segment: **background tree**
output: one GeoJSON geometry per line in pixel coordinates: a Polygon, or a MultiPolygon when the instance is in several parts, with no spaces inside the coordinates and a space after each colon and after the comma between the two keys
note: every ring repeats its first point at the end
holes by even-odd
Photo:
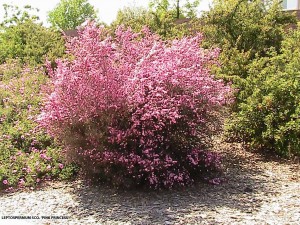
{"type": "Polygon", "coordinates": [[[37,64],[43,64],[46,58],[52,61],[56,58],[61,57],[64,53],[64,41],[61,34],[59,32],[43,27],[41,23],[38,23],[38,18],[30,13],[31,7],[27,5],[23,11],[16,7],[8,5],[4,5],[5,13],[5,17],[1,27],[0,40],[0,63],[3,63],[10,59],[18,59],[23,63],[36,65],[37,64]]]}
{"type": "Polygon", "coordinates": [[[97,12],[91,4],[86,0],[61,0],[59,4],[51,11],[48,14],[48,20],[52,25],[54,27],[64,30],[74,29],[78,26],[80,25],[88,19],[96,19],[97,17],[97,12]]]}
{"type": "Polygon", "coordinates": [[[111,27],[112,27],[114,31],[116,27],[120,25],[124,25],[126,27],[131,27],[131,29],[137,32],[138,32],[145,26],[146,26],[150,27],[150,23],[153,18],[151,14],[147,8],[141,7],[124,7],[123,9],[118,11],[116,19],[112,22],[111,27]]]}
{"type": "Polygon", "coordinates": [[[37,21],[39,20],[39,17],[33,13],[40,11],[36,8],[33,8],[29,5],[24,6],[23,9],[21,9],[17,6],[5,4],[3,4],[4,13],[4,17],[2,22],[0,24],[1,27],[6,27],[12,25],[16,25],[17,23],[24,22],[28,20],[37,21]]]}
{"type": "Polygon", "coordinates": [[[181,6],[179,1],[157,0],[155,1],[150,1],[149,8],[137,7],[126,7],[119,11],[116,20],[112,24],[112,28],[115,29],[119,25],[123,25],[126,27],[131,27],[134,31],[138,32],[145,26],[149,27],[151,31],[157,33],[163,38],[169,39],[170,38],[182,37],[185,34],[189,33],[189,31],[185,25],[180,25],[176,24],[176,19],[181,18],[196,18],[197,14],[197,8],[199,4],[199,1],[185,1],[185,4],[181,6]],[[180,16],[177,15],[180,10],[180,16]]]}
{"type": "Polygon", "coordinates": [[[162,15],[166,13],[171,13],[172,17],[177,19],[182,18],[193,18],[197,17],[197,8],[201,2],[198,0],[191,1],[187,0],[183,1],[178,0],[174,0],[168,1],[170,0],[152,0],[149,5],[151,11],[156,12],[157,15],[162,15]]]}

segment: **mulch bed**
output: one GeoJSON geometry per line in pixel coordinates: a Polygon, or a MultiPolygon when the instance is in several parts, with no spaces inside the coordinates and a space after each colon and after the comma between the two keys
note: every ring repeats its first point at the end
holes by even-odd
{"type": "Polygon", "coordinates": [[[7,194],[1,194],[0,215],[5,216],[39,216],[41,219],[23,220],[0,220],[0,224],[10,224],[10,222],[20,222],[20,224],[252,224],[300,224],[300,171],[299,160],[284,160],[258,154],[258,153],[246,151],[240,144],[233,144],[225,143],[216,139],[214,149],[224,155],[224,176],[225,182],[220,185],[196,184],[191,187],[178,189],[170,191],[136,191],[116,190],[104,185],[94,186],[87,185],[82,179],[72,182],[51,182],[35,191],[28,190],[7,194]],[[66,216],[70,219],[42,219],[41,216],[66,216]]]}

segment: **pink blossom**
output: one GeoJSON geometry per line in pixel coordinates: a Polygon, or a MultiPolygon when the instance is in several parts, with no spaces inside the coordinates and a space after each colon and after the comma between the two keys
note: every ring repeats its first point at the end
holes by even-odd
{"type": "Polygon", "coordinates": [[[64,167],[64,165],[60,163],[58,164],[60,165],[58,165],[60,169],[63,169],[64,167]]]}
{"type": "MultiPolygon", "coordinates": [[[[70,40],[67,46],[69,52],[74,56],[74,60],[58,60],[56,69],[52,71],[51,64],[46,64],[50,75],[52,88],[47,97],[41,114],[38,119],[40,125],[44,127],[50,135],[65,143],[66,152],[85,167],[92,165],[93,169],[99,168],[108,176],[120,183],[127,177],[131,177],[137,182],[145,183],[157,187],[161,186],[170,187],[176,184],[184,185],[193,182],[192,172],[204,165],[208,168],[215,168],[219,158],[202,151],[203,141],[209,133],[206,121],[219,108],[232,100],[230,87],[220,80],[216,80],[210,70],[211,66],[216,64],[220,49],[204,49],[199,47],[203,36],[199,34],[192,37],[186,37],[178,40],[168,41],[161,40],[157,35],[151,33],[145,28],[140,34],[134,33],[121,27],[117,29],[114,37],[108,36],[106,30],[91,23],[79,32],[79,37],[70,40]],[[114,168],[121,168],[125,171],[116,172],[114,168]]],[[[48,160],[46,154],[42,153],[39,157],[48,160]]],[[[59,169],[64,167],[59,164],[59,169]]]]}
{"type": "Polygon", "coordinates": [[[8,180],[3,180],[3,184],[6,185],[8,184],[8,180]]]}
{"type": "Polygon", "coordinates": [[[47,160],[51,160],[52,158],[47,156],[45,153],[41,153],[40,156],[41,158],[47,160]]]}
{"type": "Polygon", "coordinates": [[[23,186],[25,183],[24,179],[22,177],[20,180],[19,178],[19,183],[17,183],[21,186],[23,186]]]}

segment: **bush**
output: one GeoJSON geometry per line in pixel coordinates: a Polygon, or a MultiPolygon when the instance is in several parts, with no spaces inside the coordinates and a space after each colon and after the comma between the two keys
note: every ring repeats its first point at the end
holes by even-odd
{"type": "MultiPolygon", "coordinates": [[[[281,45],[285,31],[289,25],[296,22],[296,17],[282,10],[281,2],[276,0],[272,1],[266,1],[256,0],[252,1],[244,0],[231,0],[225,1],[215,0],[212,9],[204,14],[198,28],[204,33],[205,39],[205,45],[210,46],[217,46],[222,48],[220,56],[220,65],[216,69],[216,77],[232,83],[232,87],[236,89],[236,103],[237,105],[244,101],[246,97],[241,92],[244,88],[246,80],[249,75],[249,70],[254,60],[259,60],[263,57],[267,56],[269,49],[273,49],[279,54],[281,50],[281,45]]],[[[237,106],[234,110],[236,112],[237,106]]]]}
{"type": "Polygon", "coordinates": [[[35,65],[40,65],[45,63],[46,58],[53,61],[58,57],[62,57],[65,51],[64,46],[64,41],[62,36],[59,32],[50,30],[50,29],[44,27],[40,24],[38,24],[31,20],[26,20],[2,29],[4,30],[0,32],[0,63],[6,62],[12,59],[17,59],[26,64],[35,65]]]}
{"type": "Polygon", "coordinates": [[[48,79],[44,74],[43,69],[35,69],[25,68],[17,61],[12,61],[8,64],[4,64],[0,65],[0,147],[0,189],[4,189],[18,186],[34,186],[44,180],[56,178],[70,178],[74,172],[73,165],[67,165],[61,155],[59,147],[53,144],[53,140],[34,122],[35,118],[40,112],[40,106],[41,96],[39,93],[42,85],[44,85],[48,79]]]}
{"type": "Polygon", "coordinates": [[[296,17],[287,12],[283,11],[281,1],[277,0],[267,1],[255,0],[251,1],[245,0],[229,0],[225,1],[219,0],[215,0],[212,9],[204,14],[201,21],[200,28],[205,34],[207,39],[206,40],[210,45],[214,44],[221,47],[225,44],[229,45],[231,48],[235,48],[241,52],[249,52],[252,58],[256,55],[264,56],[268,49],[272,47],[276,49],[279,53],[284,33],[284,29],[289,25],[296,22],[296,17]]]}
{"type": "Polygon", "coordinates": [[[224,104],[231,90],[220,81],[214,80],[209,71],[209,66],[214,63],[218,53],[218,49],[206,50],[199,48],[200,36],[165,42],[145,29],[140,35],[121,28],[117,29],[115,38],[105,35],[106,31],[91,24],[80,32],[80,37],[73,39],[67,48],[75,57],[73,61],[58,61],[58,69],[48,72],[52,75],[53,87],[52,92],[49,96],[39,120],[52,136],[61,141],[65,148],[69,159],[78,163],[90,174],[97,178],[101,178],[119,186],[144,185],[154,188],[165,187],[169,188],[176,184],[183,185],[188,184],[198,177],[202,178],[208,176],[209,172],[219,169],[220,163],[219,156],[207,151],[207,138],[210,134],[208,123],[213,118],[212,113],[224,104]]]}
{"type": "MultiPolygon", "coordinates": [[[[286,156],[299,153],[299,125],[297,117],[298,113],[297,74],[298,67],[297,62],[297,52],[287,48],[287,42],[295,44],[297,43],[295,38],[284,39],[289,26],[297,21],[295,16],[282,10],[281,1],[239,0],[222,1],[217,0],[212,9],[203,16],[203,25],[201,29],[205,35],[205,41],[208,46],[214,45],[223,47],[220,56],[220,66],[216,68],[216,77],[223,79],[227,82],[231,82],[233,88],[237,89],[234,107],[231,108],[233,112],[226,124],[228,140],[242,142],[246,144],[250,144],[251,148],[259,149],[265,152],[269,150],[280,155],[286,156]]],[[[299,47],[294,47],[295,51],[299,47]]]]}
{"type": "Polygon", "coordinates": [[[239,139],[251,144],[252,147],[265,150],[270,150],[284,156],[300,155],[300,68],[299,64],[300,54],[299,40],[300,36],[300,30],[298,26],[298,29],[288,34],[282,44],[281,55],[274,52],[270,52],[268,57],[257,59],[249,67],[249,76],[244,83],[244,87],[240,94],[244,97],[238,107],[238,111],[233,116],[234,120],[228,125],[228,130],[229,136],[239,139]]]}

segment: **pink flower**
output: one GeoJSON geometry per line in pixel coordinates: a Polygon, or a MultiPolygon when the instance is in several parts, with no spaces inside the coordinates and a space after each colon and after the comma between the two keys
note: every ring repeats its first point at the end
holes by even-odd
{"type": "MultiPolygon", "coordinates": [[[[91,23],[79,32],[79,37],[67,43],[68,52],[74,56],[74,60],[65,60],[57,61],[57,68],[53,70],[50,63],[46,63],[51,79],[53,88],[46,100],[38,121],[52,137],[59,139],[68,144],[65,149],[72,150],[66,151],[73,159],[78,156],[78,162],[87,161],[94,167],[104,168],[105,173],[109,174],[114,166],[125,169],[121,174],[111,174],[112,179],[120,180],[129,175],[139,182],[151,184],[155,187],[160,184],[171,187],[177,183],[183,185],[193,181],[189,172],[194,171],[204,164],[212,168],[216,158],[202,160],[200,153],[193,153],[193,149],[203,145],[199,137],[206,137],[210,130],[204,130],[207,126],[206,119],[215,114],[215,110],[226,103],[232,91],[230,87],[220,80],[216,80],[210,70],[217,60],[220,50],[199,48],[203,36],[187,37],[172,41],[166,41],[144,29],[141,34],[133,33],[130,29],[118,28],[114,36],[108,36],[105,30],[91,23]],[[103,143],[108,143],[104,148],[103,143]]],[[[50,160],[44,152],[39,156],[43,159],[50,160]]],[[[59,169],[63,169],[63,164],[58,164],[59,169]]]]}
{"type": "Polygon", "coordinates": [[[17,183],[21,186],[23,186],[25,183],[24,179],[22,177],[20,180],[19,178],[19,183],[17,183]]]}
{"type": "Polygon", "coordinates": [[[40,182],[40,178],[37,178],[36,181],[38,184],[40,182]]]}
{"type": "Polygon", "coordinates": [[[40,157],[44,159],[48,158],[47,157],[45,153],[41,153],[43,154],[40,154],[40,157]]]}
{"type": "Polygon", "coordinates": [[[6,185],[8,184],[8,180],[3,180],[3,184],[6,185]]]}
{"type": "Polygon", "coordinates": [[[64,165],[60,163],[59,164],[59,168],[62,169],[64,168],[64,165]]]}
{"type": "Polygon", "coordinates": [[[40,156],[42,159],[48,160],[48,161],[52,159],[52,158],[47,156],[45,153],[41,153],[40,156]]]}

